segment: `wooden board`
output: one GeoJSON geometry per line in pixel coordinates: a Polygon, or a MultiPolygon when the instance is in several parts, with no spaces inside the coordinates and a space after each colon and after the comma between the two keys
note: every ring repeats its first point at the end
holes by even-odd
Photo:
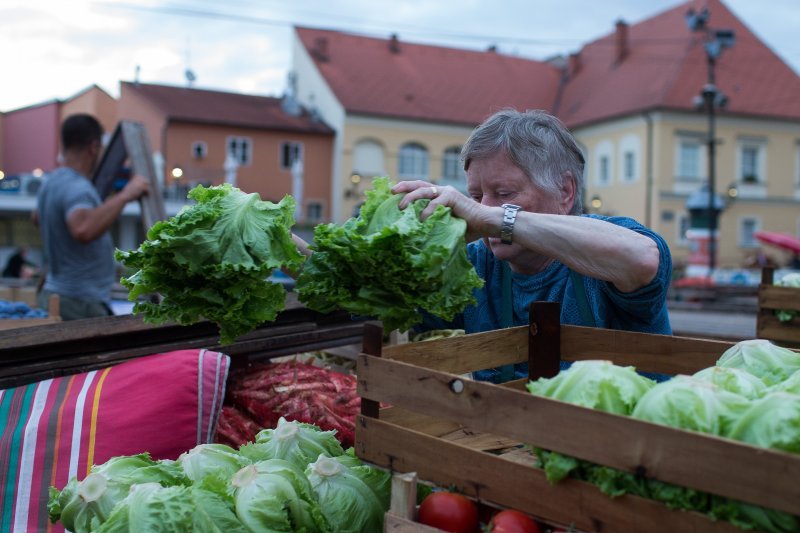
{"type": "Polygon", "coordinates": [[[250,362],[279,356],[360,342],[363,337],[364,322],[352,320],[348,313],[316,313],[300,305],[292,294],[288,296],[285,310],[273,322],[265,324],[228,345],[220,345],[218,329],[214,324],[207,322],[186,326],[170,323],[159,325],[146,324],[140,316],[122,315],[53,323],[24,328],[0,331],[0,389],[11,387],[59,376],[101,368],[140,356],[181,349],[206,348],[221,351],[231,356],[234,367],[250,362]]]}
{"type": "Polygon", "coordinates": [[[671,511],[658,502],[630,496],[611,499],[589,484],[574,480],[568,480],[553,486],[546,479],[542,470],[526,466],[502,457],[473,449],[367,417],[359,417],[357,427],[357,451],[359,456],[366,461],[396,472],[416,472],[420,478],[443,486],[451,486],[469,496],[526,512],[546,521],[572,525],[580,530],[589,531],[699,532],[708,531],[734,532],[738,530],[728,523],[716,523],[697,513],[671,511]]]}
{"type": "Polygon", "coordinates": [[[148,137],[143,124],[131,121],[123,120],[118,124],[93,176],[93,182],[100,195],[104,200],[112,191],[113,180],[128,160],[133,173],[138,174],[148,179],[150,184],[150,193],[139,198],[143,228],[145,232],[156,222],[167,218],[160,184],[155,169],[148,137]]]}
{"type": "MultiPolygon", "coordinates": [[[[474,430],[563,453],[596,463],[725,496],[783,510],[796,512],[800,501],[800,486],[794,481],[800,477],[800,456],[768,450],[729,440],[671,428],[561,402],[482,382],[461,379],[451,374],[431,370],[415,365],[364,355],[358,358],[358,392],[364,397],[456,422],[474,430]]],[[[414,446],[419,458],[426,454],[425,447],[414,446]]]]}

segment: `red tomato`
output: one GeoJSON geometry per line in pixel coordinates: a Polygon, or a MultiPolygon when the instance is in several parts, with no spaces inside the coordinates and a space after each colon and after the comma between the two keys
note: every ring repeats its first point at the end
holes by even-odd
{"type": "Polygon", "coordinates": [[[507,509],[500,512],[493,517],[490,523],[489,531],[493,533],[540,533],[540,529],[537,523],[529,516],[519,511],[511,509],[507,509]]]}
{"type": "Polygon", "coordinates": [[[479,528],[478,509],[473,501],[460,494],[443,491],[437,491],[430,494],[422,501],[418,513],[418,519],[420,523],[453,533],[476,533],[479,528]]]}

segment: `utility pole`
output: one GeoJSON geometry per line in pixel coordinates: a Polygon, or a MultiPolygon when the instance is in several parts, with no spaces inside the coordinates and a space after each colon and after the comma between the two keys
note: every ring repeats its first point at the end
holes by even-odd
{"type": "Polygon", "coordinates": [[[708,249],[709,277],[713,272],[716,266],[717,246],[717,231],[719,210],[715,207],[716,186],[716,109],[726,107],[728,99],[716,86],[715,70],[717,58],[721,55],[723,49],[733,46],[735,39],[735,34],[733,30],[715,30],[708,27],[708,21],[710,14],[707,7],[697,14],[692,8],[688,11],[685,18],[690,31],[706,33],[704,46],[707,59],[707,82],[702,89],[699,97],[695,97],[695,108],[706,110],[708,121],[707,152],[708,158],[708,224],[709,234],[708,249]]]}

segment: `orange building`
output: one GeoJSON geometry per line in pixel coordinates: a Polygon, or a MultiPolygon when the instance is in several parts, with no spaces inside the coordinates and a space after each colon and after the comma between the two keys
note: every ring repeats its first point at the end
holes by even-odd
{"type": "Polygon", "coordinates": [[[258,192],[263,199],[277,201],[290,193],[302,203],[297,218],[300,224],[310,224],[330,220],[333,129],[289,99],[276,98],[170,86],[122,82],[118,107],[119,120],[134,120],[145,125],[153,153],[163,159],[163,181],[166,192],[181,195],[189,188],[197,184],[216,185],[227,181],[247,192],[258,192]]]}

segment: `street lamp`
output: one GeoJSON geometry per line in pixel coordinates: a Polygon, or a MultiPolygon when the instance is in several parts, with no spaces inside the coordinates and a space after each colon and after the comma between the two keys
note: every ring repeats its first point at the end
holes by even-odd
{"type": "Polygon", "coordinates": [[[709,275],[711,275],[716,265],[716,240],[717,220],[719,212],[714,207],[716,168],[716,130],[716,109],[725,107],[729,99],[716,87],[715,76],[716,61],[724,49],[732,46],[735,42],[735,32],[729,29],[715,30],[708,27],[708,21],[710,14],[707,7],[698,13],[691,9],[686,13],[686,22],[691,32],[705,32],[705,48],[707,60],[707,82],[703,87],[699,96],[694,99],[695,106],[707,112],[708,122],[707,150],[708,154],[708,189],[710,193],[708,197],[709,227],[709,275]]]}

